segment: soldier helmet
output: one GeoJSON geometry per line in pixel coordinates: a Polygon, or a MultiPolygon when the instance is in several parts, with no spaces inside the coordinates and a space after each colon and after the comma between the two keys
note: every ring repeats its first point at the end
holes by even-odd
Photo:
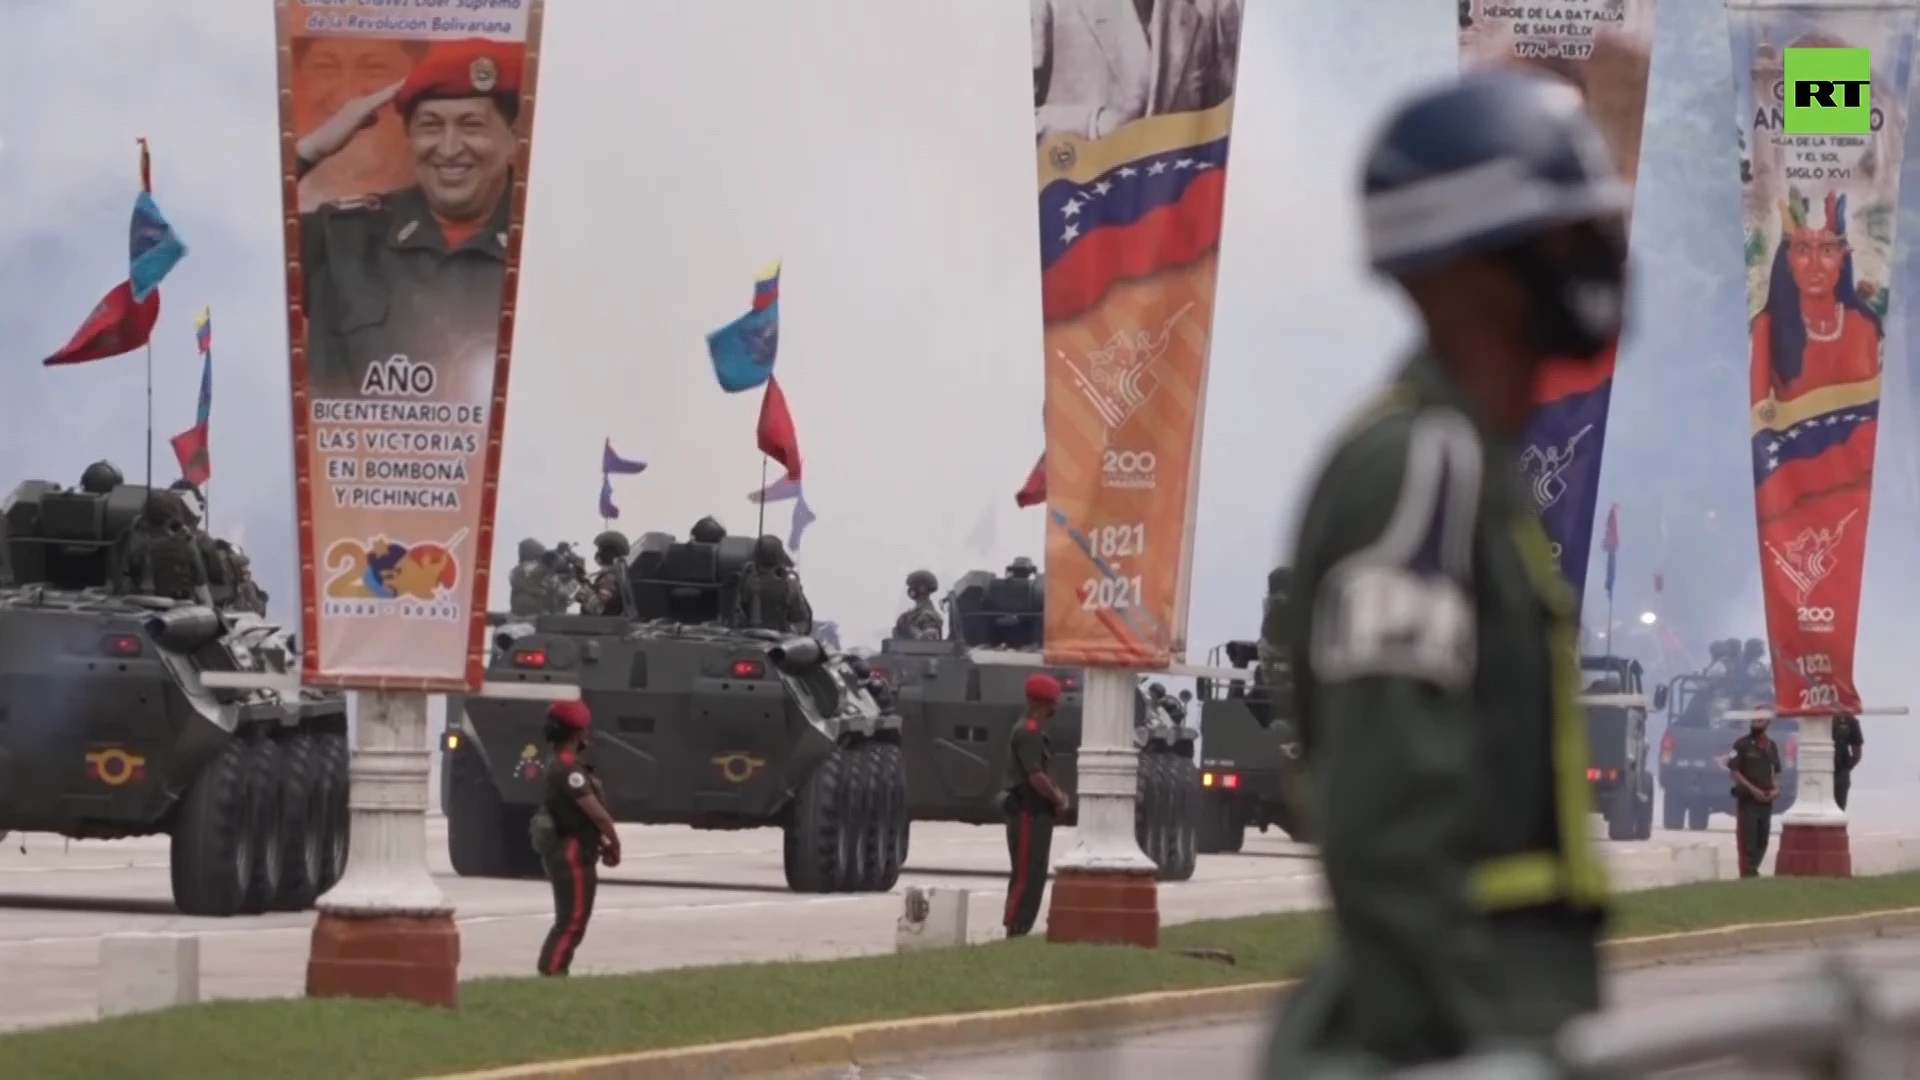
{"type": "Polygon", "coordinates": [[[1290,590],[1292,579],[1291,567],[1283,567],[1274,568],[1267,577],[1267,585],[1269,594],[1285,594],[1290,590]]]}
{"type": "Polygon", "coordinates": [[[1167,692],[1163,683],[1156,681],[1149,684],[1147,688],[1148,695],[1156,700],[1166,697],[1167,692]]]}
{"type": "Polygon", "coordinates": [[[83,492],[94,494],[107,494],[124,483],[124,476],[121,471],[109,461],[99,460],[86,467],[80,478],[80,487],[83,492]]]}
{"type": "Polygon", "coordinates": [[[726,538],[727,532],[723,525],[711,516],[705,516],[695,523],[690,531],[690,539],[695,542],[708,543],[717,543],[726,538]]]}
{"type": "Polygon", "coordinates": [[[1722,640],[1717,640],[1710,643],[1709,650],[1709,655],[1711,660],[1721,660],[1727,658],[1726,642],[1722,640]]]}
{"type": "Polygon", "coordinates": [[[545,545],[540,541],[534,538],[526,538],[519,542],[518,549],[518,560],[522,562],[537,561],[544,557],[547,552],[545,545]]]}
{"type": "Polygon", "coordinates": [[[906,579],[906,588],[909,594],[923,593],[929,595],[935,593],[939,587],[937,579],[932,572],[924,569],[920,569],[910,573],[906,579]]]}
{"type": "Polygon", "coordinates": [[[144,505],[143,518],[148,525],[156,527],[168,527],[182,522],[185,509],[184,504],[175,493],[164,491],[150,491],[144,505]]]}
{"type": "Polygon", "coordinates": [[[770,568],[786,568],[792,565],[782,541],[775,535],[763,535],[756,541],[753,558],[755,565],[770,568]]]}
{"type": "Polygon", "coordinates": [[[1743,654],[1746,661],[1751,663],[1760,661],[1765,657],[1767,650],[1765,642],[1758,638],[1752,638],[1745,642],[1743,654]]]}
{"type": "Polygon", "coordinates": [[[1007,576],[1022,579],[1032,577],[1037,572],[1037,568],[1032,560],[1024,555],[1013,559],[1006,569],[1007,576]]]}
{"type": "Polygon", "coordinates": [[[624,534],[616,530],[607,530],[596,536],[593,543],[596,555],[606,561],[625,558],[631,549],[629,540],[624,534]]]}

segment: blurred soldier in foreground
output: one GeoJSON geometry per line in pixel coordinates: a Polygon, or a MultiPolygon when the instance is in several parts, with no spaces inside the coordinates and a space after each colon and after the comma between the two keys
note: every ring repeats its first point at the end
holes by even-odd
{"type": "Polygon", "coordinates": [[[1608,885],[1589,837],[1584,718],[1579,705],[1575,609],[1515,463],[1537,376],[1548,360],[1577,365],[1598,359],[1622,331],[1626,268],[1623,214],[1629,195],[1575,89],[1541,75],[1505,70],[1472,74],[1399,108],[1366,156],[1364,216],[1373,267],[1401,285],[1423,320],[1427,340],[1390,387],[1339,434],[1301,521],[1284,621],[1337,936],[1304,987],[1288,1001],[1268,1057],[1268,1077],[1360,1076],[1497,1049],[1529,1055],[1545,1070],[1551,1038],[1566,1021],[1600,1006],[1599,946],[1608,885]]]}
{"type": "Polygon", "coordinates": [[[906,579],[906,589],[913,606],[897,618],[892,636],[896,639],[939,641],[944,633],[944,622],[932,599],[938,588],[937,578],[929,571],[923,569],[912,572],[906,579]]]}
{"type": "Polygon", "coordinates": [[[588,587],[588,594],[581,604],[581,614],[611,616],[624,614],[626,610],[626,594],[622,587],[630,546],[628,539],[619,531],[609,530],[595,537],[595,562],[599,568],[588,587]]]}
{"type": "Polygon", "coordinates": [[[740,585],[738,621],[743,625],[784,632],[809,633],[812,623],[812,612],[783,544],[776,536],[764,535],[756,542],[752,563],[740,585]]]}

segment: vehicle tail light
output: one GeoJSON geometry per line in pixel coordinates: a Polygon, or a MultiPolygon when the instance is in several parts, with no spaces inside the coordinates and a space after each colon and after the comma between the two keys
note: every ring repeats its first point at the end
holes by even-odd
{"type": "Polygon", "coordinates": [[[1660,761],[1662,765],[1668,765],[1672,763],[1674,755],[1674,736],[1671,731],[1663,735],[1660,746],[1660,761]]]}
{"type": "Polygon", "coordinates": [[[1221,786],[1228,790],[1233,790],[1238,788],[1239,784],[1239,777],[1235,774],[1224,774],[1221,778],[1221,786]]]}
{"type": "Polygon", "coordinates": [[[1788,767],[1797,767],[1798,738],[1788,737],[1784,742],[1783,763],[1788,767]]]}
{"type": "Polygon", "coordinates": [[[1588,781],[1610,780],[1618,780],[1619,773],[1618,769],[1609,769],[1589,768],[1586,772],[1588,781]]]}
{"type": "Polygon", "coordinates": [[[1215,786],[1216,780],[1215,774],[1208,772],[1203,772],[1201,779],[1202,787],[1211,787],[1215,786]]]}
{"type": "Polygon", "coordinates": [[[145,649],[140,636],[128,634],[112,634],[104,637],[101,642],[101,649],[106,655],[127,658],[140,656],[145,649]]]}
{"type": "Polygon", "coordinates": [[[455,732],[447,732],[444,738],[444,746],[445,750],[450,752],[458,750],[461,742],[461,737],[459,733],[455,732]]]}
{"type": "Polygon", "coordinates": [[[750,659],[740,659],[733,662],[731,671],[734,678],[745,679],[755,679],[762,678],[765,673],[765,666],[761,661],[750,659]]]}
{"type": "Polygon", "coordinates": [[[545,649],[524,649],[513,652],[513,661],[516,667],[534,669],[544,669],[548,662],[548,655],[545,649]]]}

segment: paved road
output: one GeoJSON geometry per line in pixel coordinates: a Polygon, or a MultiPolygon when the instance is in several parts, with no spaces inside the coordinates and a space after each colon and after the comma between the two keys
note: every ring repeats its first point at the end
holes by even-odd
{"type": "MultiPolygon", "coordinates": [[[[297,995],[302,989],[312,915],[283,914],[221,920],[175,915],[168,899],[165,838],[69,844],[57,837],[14,835],[0,846],[0,1030],[91,1018],[96,1003],[98,939],[104,934],[133,931],[193,932],[201,935],[204,997],[297,995]]],[[[575,970],[605,972],[785,958],[820,958],[890,951],[900,902],[897,895],[794,896],[784,887],[777,830],[713,833],[674,828],[629,828],[626,864],[603,879],[597,913],[575,970]]],[[[1203,857],[1194,881],[1162,887],[1159,905],[1167,923],[1310,907],[1319,904],[1319,880],[1306,849],[1273,836],[1252,835],[1242,855],[1203,857]]],[[[550,916],[550,895],[544,882],[471,880],[452,876],[445,857],[444,825],[433,821],[429,843],[438,880],[461,914],[465,978],[528,973],[550,916]]],[[[902,885],[971,890],[970,925],[976,940],[997,936],[1006,854],[1001,829],[920,824],[902,885]]],[[[1660,834],[1651,842],[1605,845],[1623,887],[1642,888],[1732,874],[1732,839],[1723,832],[1660,834]]],[[[1869,832],[1855,833],[1856,864],[1863,873],[1920,864],[1920,833],[1869,832]]],[[[1071,831],[1056,839],[1056,852],[1071,850],[1071,831]]]]}
{"type": "MultiPolygon", "coordinates": [[[[828,1074],[819,1080],[1163,1080],[1169,1077],[1207,1077],[1222,1080],[1251,1080],[1256,1076],[1267,1028],[1263,1022],[1198,1027],[1155,1033],[1104,1045],[1036,1049],[995,1056],[918,1063],[828,1074]]],[[[1760,985],[1805,974],[1820,960],[1817,950],[1775,952],[1713,961],[1630,970],[1615,977],[1609,989],[1610,1000],[1640,1006],[1697,999],[1729,985],[1760,985]]],[[[1866,942],[1847,950],[1867,972],[1911,974],[1920,964],[1920,936],[1866,942]]],[[[1762,1080],[1751,1068],[1734,1072],[1686,1072],[1690,1076],[1715,1076],[1762,1080]]]]}

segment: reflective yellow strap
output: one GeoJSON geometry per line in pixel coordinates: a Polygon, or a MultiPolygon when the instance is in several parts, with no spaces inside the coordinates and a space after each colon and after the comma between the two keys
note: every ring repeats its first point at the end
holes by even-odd
{"type": "Polygon", "coordinates": [[[1489,860],[1473,868],[1470,888],[1476,904],[1483,911],[1501,911],[1534,906],[1567,899],[1568,893],[1560,859],[1552,852],[1528,852],[1489,860]]]}
{"type": "Polygon", "coordinates": [[[1551,604],[1554,614],[1549,636],[1552,706],[1552,744],[1557,822],[1564,876],[1564,899],[1596,907],[1604,903],[1610,892],[1605,870],[1595,853],[1587,827],[1593,802],[1586,776],[1588,745],[1585,714],[1579,702],[1578,644],[1563,583],[1556,568],[1546,534],[1535,515],[1523,514],[1515,531],[1519,549],[1536,584],[1546,595],[1561,594],[1561,602],[1551,604]]]}

